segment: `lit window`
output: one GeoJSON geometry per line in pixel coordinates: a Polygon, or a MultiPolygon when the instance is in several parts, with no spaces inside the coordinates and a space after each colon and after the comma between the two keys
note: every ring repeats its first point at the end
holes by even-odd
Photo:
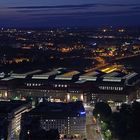
{"type": "Polygon", "coordinates": [[[27,83],[27,86],[31,86],[31,84],[29,83],[27,83]]]}
{"type": "Polygon", "coordinates": [[[121,87],[119,87],[120,92],[122,90],[124,89],[121,87]]]}

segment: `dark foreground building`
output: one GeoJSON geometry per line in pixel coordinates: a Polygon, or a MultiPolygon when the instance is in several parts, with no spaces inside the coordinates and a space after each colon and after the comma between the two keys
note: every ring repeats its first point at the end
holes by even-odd
{"type": "Polygon", "coordinates": [[[85,137],[86,129],[86,115],[85,110],[82,104],[82,102],[77,102],[61,103],[47,102],[45,103],[41,103],[34,109],[27,113],[26,113],[22,116],[21,131],[20,140],[37,140],[41,139],[43,140],[48,137],[47,136],[46,133],[51,130],[58,130],[60,135],[60,137],[64,137],[65,135],[70,136],[85,137]]]}
{"type": "Polygon", "coordinates": [[[22,113],[23,113],[30,110],[31,106],[32,105],[28,102],[22,101],[0,101],[0,140],[14,140],[19,138],[21,118],[22,113]]]}

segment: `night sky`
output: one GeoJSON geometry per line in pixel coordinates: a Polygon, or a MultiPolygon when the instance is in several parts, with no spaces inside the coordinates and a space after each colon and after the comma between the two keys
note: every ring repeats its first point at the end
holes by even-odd
{"type": "Polygon", "coordinates": [[[59,27],[80,26],[134,26],[140,26],[140,0],[0,0],[0,27],[59,27]]]}

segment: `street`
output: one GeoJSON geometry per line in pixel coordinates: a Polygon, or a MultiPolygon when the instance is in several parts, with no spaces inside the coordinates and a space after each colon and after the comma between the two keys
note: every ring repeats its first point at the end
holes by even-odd
{"type": "Polygon", "coordinates": [[[87,107],[86,110],[87,115],[86,113],[87,117],[86,115],[86,132],[87,140],[103,140],[101,135],[100,131],[97,130],[99,130],[98,126],[99,127],[97,124],[93,119],[94,119],[92,114],[93,108],[94,107],[87,107]]]}

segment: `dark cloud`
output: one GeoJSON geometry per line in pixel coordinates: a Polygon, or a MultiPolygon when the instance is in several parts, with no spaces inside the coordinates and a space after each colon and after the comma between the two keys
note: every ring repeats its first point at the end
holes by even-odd
{"type": "Polygon", "coordinates": [[[79,8],[90,7],[94,7],[99,5],[97,4],[85,4],[81,5],[66,5],[52,6],[32,6],[18,7],[7,7],[10,9],[47,9],[60,8],[79,8]]]}
{"type": "MultiPolygon", "coordinates": [[[[46,26],[51,25],[77,25],[81,26],[82,25],[86,25],[91,24],[89,25],[96,24],[113,24],[126,23],[126,20],[128,24],[132,23],[134,24],[135,19],[140,16],[140,4],[105,4],[98,3],[94,4],[90,4],[72,5],[67,5],[47,6],[31,6],[13,7],[9,7],[5,10],[10,11],[11,16],[12,15],[12,11],[17,17],[18,18],[11,18],[15,20],[15,24],[21,25],[25,25],[25,24],[29,26],[33,25],[36,26],[42,25],[46,26]],[[120,19],[118,18],[121,17],[120,19]],[[122,21],[119,20],[121,19],[122,21]]],[[[14,23],[14,21],[9,19],[8,23],[14,23]]],[[[136,23],[140,23],[139,18],[136,23]]]]}
{"type": "Polygon", "coordinates": [[[140,12],[140,4],[83,4],[81,5],[68,5],[50,6],[36,6],[18,7],[7,7],[10,9],[17,11],[17,12],[26,14],[32,16],[41,16],[45,15],[50,16],[88,16],[86,15],[95,16],[106,16],[113,15],[130,14],[139,14],[140,12]],[[116,10],[115,8],[116,6],[116,10]],[[124,6],[124,10],[123,8],[124,6]],[[88,11],[85,11],[86,10],[88,11]]]}
{"type": "Polygon", "coordinates": [[[132,7],[133,10],[139,10],[140,8],[140,6],[135,6],[137,7],[132,7]]]}
{"type": "Polygon", "coordinates": [[[125,15],[132,14],[130,15],[135,14],[140,14],[140,10],[136,11],[120,11],[116,12],[118,11],[114,12],[80,12],[66,13],[60,13],[46,14],[48,13],[38,14],[39,13],[35,14],[28,14],[35,17],[39,17],[39,18],[43,16],[50,17],[63,17],[61,16],[69,17],[67,16],[75,17],[73,16],[80,17],[78,16],[83,17],[88,16],[92,17],[103,16],[112,16],[125,15]]]}
{"type": "Polygon", "coordinates": [[[75,5],[65,5],[51,6],[30,6],[16,7],[7,7],[10,9],[48,9],[51,8],[49,9],[54,8],[79,8],[90,7],[105,6],[119,7],[123,7],[138,6],[139,5],[140,7],[140,4],[105,4],[97,3],[95,4],[89,4],[75,5]]]}
{"type": "Polygon", "coordinates": [[[71,16],[76,16],[74,17],[81,16],[84,18],[86,16],[91,16],[89,17],[97,16],[95,17],[100,16],[111,16],[115,15],[113,16],[119,15],[140,14],[140,8],[128,7],[130,8],[128,8],[124,10],[110,11],[111,10],[107,11],[96,11],[99,9],[89,9],[86,11],[82,9],[79,10],[79,9],[72,10],[68,9],[70,10],[64,9],[66,10],[59,8],[61,9],[55,9],[52,11],[51,11],[48,9],[32,9],[34,10],[30,9],[19,9],[16,11],[23,13],[27,14],[27,15],[35,17],[36,16],[40,17],[41,18],[42,16],[53,17],[71,16]]]}

